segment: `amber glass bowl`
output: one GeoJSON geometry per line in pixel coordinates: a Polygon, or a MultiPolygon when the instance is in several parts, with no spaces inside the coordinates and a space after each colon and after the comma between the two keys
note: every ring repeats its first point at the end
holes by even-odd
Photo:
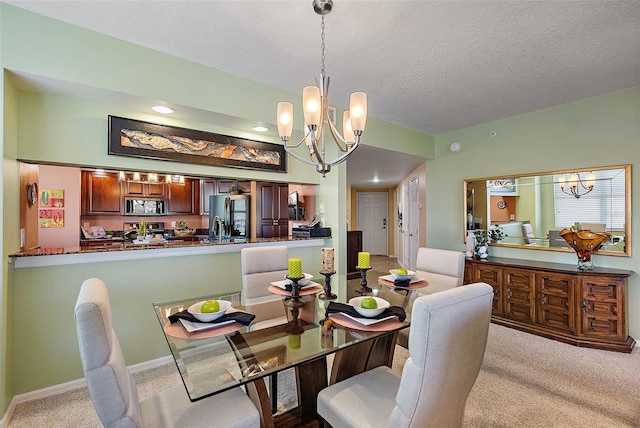
{"type": "Polygon", "coordinates": [[[609,240],[610,234],[605,232],[603,233],[596,233],[589,230],[582,230],[576,231],[566,228],[559,233],[565,240],[576,252],[578,259],[578,268],[581,270],[591,270],[596,268],[591,260],[591,253],[599,249],[605,241],[609,240]]]}

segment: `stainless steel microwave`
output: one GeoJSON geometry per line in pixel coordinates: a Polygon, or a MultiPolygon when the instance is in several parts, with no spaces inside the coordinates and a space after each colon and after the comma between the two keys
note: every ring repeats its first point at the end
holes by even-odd
{"type": "Polygon", "coordinates": [[[167,204],[165,199],[147,199],[125,198],[125,215],[149,216],[156,215],[167,215],[167,204]]]}

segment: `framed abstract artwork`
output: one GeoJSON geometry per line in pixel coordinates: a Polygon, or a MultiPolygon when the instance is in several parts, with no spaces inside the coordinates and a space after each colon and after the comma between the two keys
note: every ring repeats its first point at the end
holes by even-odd
{"type": "Polygon", "coordinates": [[[125,156],[228,167],[267,170],[277,172],[287,172],[285,151],[282,145],[252,140],[208,132],[152,123],[113,116],[109,116],[108,154],[113,155],[125,156]]]}

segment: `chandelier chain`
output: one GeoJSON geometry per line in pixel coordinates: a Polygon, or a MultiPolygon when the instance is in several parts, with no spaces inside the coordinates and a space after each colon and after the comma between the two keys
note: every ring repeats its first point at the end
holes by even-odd
{"type": "Polygon", "coordinates": [[[325,73],[325,24],[324,15],[322,15],[321,18],[321,73],[324,77],[325,73]]]}

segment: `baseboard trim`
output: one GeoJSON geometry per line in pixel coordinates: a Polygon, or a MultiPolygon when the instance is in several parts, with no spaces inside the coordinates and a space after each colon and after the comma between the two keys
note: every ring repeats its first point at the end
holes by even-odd
{"type": "MultiPolygon", "coordinates": [[[[17,405],[24,402],[45,398],[78,389],[86,386],[86,382],[84,378],[71,381],[33,391],[27,393],[19,394],[13,397],[0,423],[0,428],[3,428],[9,421],[17,405]]],[[[166,356],[160,358],[128,366],[131,373],[136,373],[165,365],[174,361],[171,356],[166,356]]]]}

